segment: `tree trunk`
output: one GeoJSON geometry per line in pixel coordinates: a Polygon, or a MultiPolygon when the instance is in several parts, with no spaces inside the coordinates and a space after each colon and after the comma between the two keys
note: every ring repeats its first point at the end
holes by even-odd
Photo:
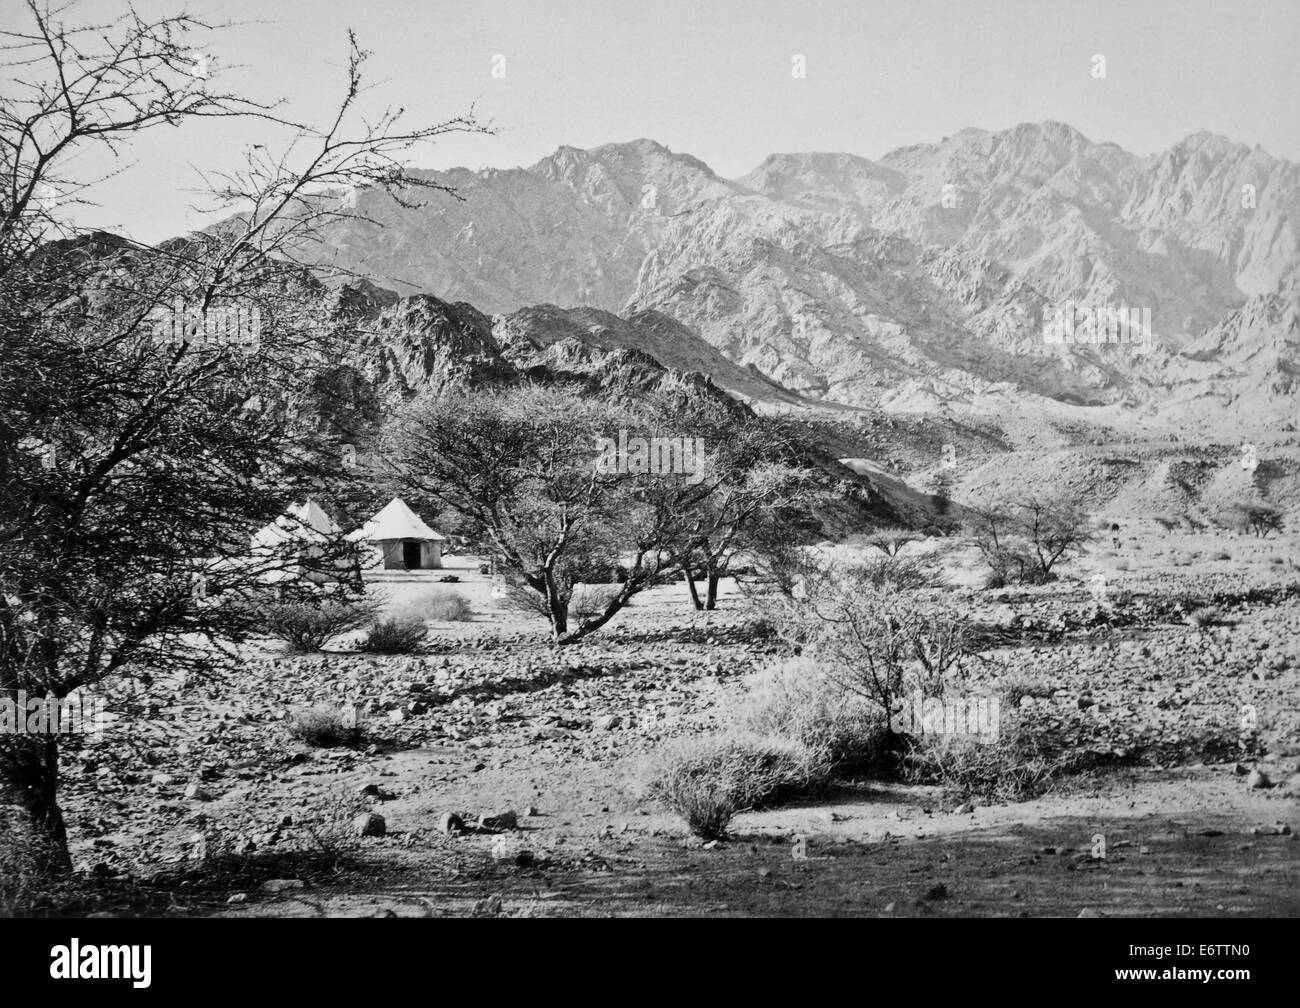
{"type": "Polygon", "coordinates": [[[552,573],[548,571],[544,577],[545,594],[548,613],[552,628],[553,640],[558,643],[568,630],[568,604],[569,600],[560,589],[552,573]]]}
{"type": "Polygon", "coordinates": [[[56,736],[12,735],[0,740],[0,819],[0,828],[14,836],[27,833],[30,845],[28,852],[36,869],[45,872],[62,872],[71,870],[65,823],[57,800],[58,780],[58,741],[56,736]]]}
{"type": "Polygon", "coordinates": [[[697,611],[702,611],[705,607],[700,597],[693,573],[689,568],[683,572],[694,606],[697,611]]]}
{"type": "Polygon", "coordinates": [[[719,571],[711,565],[707,569],[707,582],[706,599],[704,608],[709,611],[714,611],[717,607],[717,601],[718,587],[721,575],[719,571]]]}

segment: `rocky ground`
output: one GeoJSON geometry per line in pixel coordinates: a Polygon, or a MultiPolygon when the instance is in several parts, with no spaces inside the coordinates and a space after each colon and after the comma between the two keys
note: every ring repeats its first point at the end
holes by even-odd
{"type": "MultiPolygon", "coordinates": [[[[1028,802],[1004,803],[934,787],[845,780],[816,802],[737,816],[728,841],[704,846],[669,811],[645,798],[641,770],[648,755],[676,739],[714,728],[720,699],[782,648],[755,628],[743,599],[729,592],[715,614],[694,614],[680,585],[642,595],[608,631],[558,653],[545,642],[540,622],[498,610],[469,558],[454,569],[477,614],[471,623],[438,626],[426,655],[382,659],[339,651],[308,657],[288,657],[269,645],[249,652],[237,677],[153,691],[150,717],[115,724],[104,741],[67,754],[65,806],[83,886],[68,912],[272,915],[939,914],[1293,914],[1300,910],[1300,589],[1286,565],[1271,562],[1295,542],[1235,540],[1231,562],[1216,570],[1222,541],[1203,542],[1143,540],[1143,562],[1107,584],[1114,605],[1098,608],[1089,597],[1086,562],[1048,588],[994,592],[957,587],[957,599],[984,630],[983,652],[972,673],[977,688],[1020,676],[1043,686],[1024,701],[1063,747],[1096,755],[1091,770],[1028,802]],[[312,748],[290,737],[287,712],[317,703],[356,705],[366,738],[356,747],[312,748]],[[1218,625],[1191,625],[1186,613],[1207,600],[1219,606],[1218,625]],[[1255,724],[1247,752],[1240,749],[1244,708],[1255,724]],[[1189,549],[1208,558],[1190,571],[1179,562],[1189,549]]],[[[395,604],[425,583],[388,585],[395,604]]]]}

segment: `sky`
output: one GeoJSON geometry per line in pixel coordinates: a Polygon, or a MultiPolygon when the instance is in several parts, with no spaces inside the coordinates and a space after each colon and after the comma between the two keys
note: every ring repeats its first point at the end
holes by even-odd
{"type": "MultiPolygon", "coordinates": [[[[217,0],[193,0],[187,10],[215,22],[234,22],[205,43],[220,83],[264,100],[284,99],[284,111],[300,121],[325,121],[342,95],[349,27],[373,53],[367,108],[401,104],[414,124],[441,121],[470,107],[497,129],[495,136],[448,136],[411,154],[416,167],[512,167],[532,164],[564,144],[584,148],[646,136],[702,160],[724,177],[742,176],[775,152],[842,151],[873,158],[910,143],[937,142],[969,125],[994,130],[1053,118],[1068,123],[1095,141],[1112,141],[1137,154],[1153,154],[1202,129],[1300,162],[1300,0],[706,0],[217,0]],[[807,76],[794,76],[795,56],[802,56],[807,76]]],[[[97,151],[80,154],[70,173],[88,178],[115,173],[85,194],[99,205],[78,211],[79,221],[151,242],[206,223],[194,209],[200,172],[235,167],[246,143],[281,144],[284,135],[226,120],[144,133],[114,161],[97,151]]],[[[66,19],[104,20],[124,9],[119,0],[81,0],[66,19]]],[[[178,12],[181,0],[136,0],[144,15],[178,12]]],[[[4,27],[22,24],[18,0],[4,0],[4,27]]]]}

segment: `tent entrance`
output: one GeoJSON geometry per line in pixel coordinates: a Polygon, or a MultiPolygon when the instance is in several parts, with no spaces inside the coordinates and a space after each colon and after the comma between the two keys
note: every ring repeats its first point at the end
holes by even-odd
{"type": "Polygon", "coordinates": [[[420,569],[422,565],[422,544],[417,541],[406,541],[402,543],[403,557],[403,565],[405,569],[420,569]]]}

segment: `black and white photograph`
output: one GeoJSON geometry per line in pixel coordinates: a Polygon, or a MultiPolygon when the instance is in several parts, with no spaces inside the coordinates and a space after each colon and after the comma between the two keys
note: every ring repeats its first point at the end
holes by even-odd
{"type": "MultiPolygon", "coordinates": [[[[131,936],[176,918],[1129,918],[1087,966],[1109,988],[1165,982],[1252,991],[1248,919],[1300,916],[1300,5],[1278,0],[8,0],[0,17],[0,913],[45,943],[23,969],[42,981],[163,989],[164,946],[131,936]],[[1193,930],[1153,919],[1209,918],[1193,930]]],[[[223,924],[211,949],[293,939],[296,924],[223,924]]]]}

